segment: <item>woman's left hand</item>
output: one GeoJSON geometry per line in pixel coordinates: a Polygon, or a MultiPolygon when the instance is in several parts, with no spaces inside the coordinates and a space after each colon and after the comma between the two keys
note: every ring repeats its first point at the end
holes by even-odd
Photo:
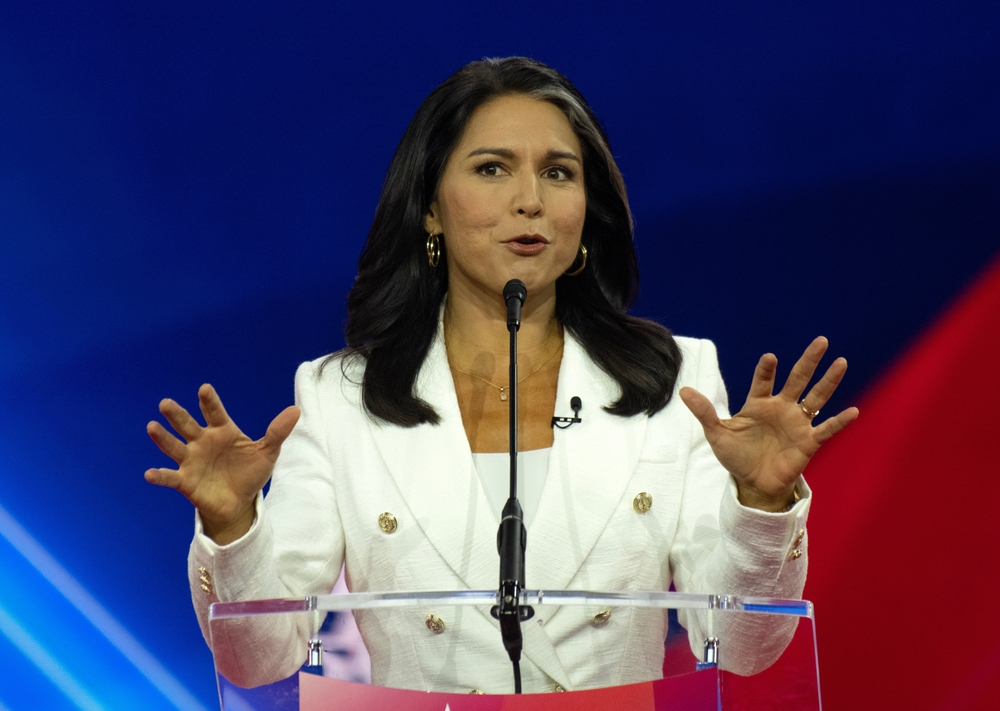
{"type": "Polygon", "coordinates": [[[846,372],[847,361],[839,357],[800,402],[799,398],[807,386],[828,346],[827,338],[818,337],[808,347],[793,367],[782,389],[777,395],[773,394],[778,359],[771,353],[762,356],[756,368],[748,396],[743,408],[730,419],[721,421],[708,398],[690,387],[682,388],[678,394],[703,427],[706,437],[720,463],[730,472],[737,484],[740,502],[744,505],[768,511],[781,511],[793,503],[795,483],[809,461],[821,445],[856,419],[860,412],[853,406],[813,427],[813,418],[830,399],[846,372]]]}

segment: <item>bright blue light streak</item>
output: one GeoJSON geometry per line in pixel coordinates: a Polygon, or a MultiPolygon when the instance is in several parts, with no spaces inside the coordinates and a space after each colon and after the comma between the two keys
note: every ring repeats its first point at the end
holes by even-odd
{"type": "Polygon", "coordinates": [[[65,695],[82,711],[104,711],[103,707],[53,657],[15,620],[0,607],[0,631],[65,695]]]}
{"type": "Polygon", "coordinates": [[[787,605],[778,606],[773,604],[765,605],[760,605],[748,603],[744,603],[743,610],[749,612],[761,612],[773,614],[787,614],[796,615],[802,617],[809,617],[809,601],[789,601],[787,605]]]}
{"type": "MultiPolygon", "coordinates": [[[[116,648],[171,703],[182,711],[207,711],[169,672],[153,655],[149,652],[0,505],[0,534],[116,648]]],[[[101,706],[81,707],[101,709],[101,706]]],[[[29,634],[28,639],[37,646],[29,634]]]]}

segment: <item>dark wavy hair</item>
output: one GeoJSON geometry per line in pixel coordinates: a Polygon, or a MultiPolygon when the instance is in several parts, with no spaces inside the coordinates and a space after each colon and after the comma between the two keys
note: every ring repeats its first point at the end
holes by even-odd
{"type": "Polygon", "coordinates": [[[626,314],[638,294],[639,274],[633,239],[633,224],[623,180],[599,122],[580,92],[559,72],[530,58],[512,57],[471,62],[453,74],[426,98],[406,129],[386,175],[373,223],[359,260],[358,275],[348,297],[348,318],[345,330],[347,348],[342,368],[355,357],[364,358],[363,403],[370,416],[404,427],[440,422],[434,408],[414,394],[414,383],[437,330],[440,306],[448,285],[446,258],[435,269],[428,266],[424,217],[433,201],[446,163],[475,109],[500,96],[521,94],[554,104],[565,114],[582,145],[587,208],[581,241],[589,252],[586,267],[579,276],[558,278],[556,315],[563,327],[571,331],[598,365],[620,385],[621,397],[604,408],[615,415],[653,414],[663,408],[671,398],[681,360],[679,348],[668,330],[659,324],[626,314]]]}

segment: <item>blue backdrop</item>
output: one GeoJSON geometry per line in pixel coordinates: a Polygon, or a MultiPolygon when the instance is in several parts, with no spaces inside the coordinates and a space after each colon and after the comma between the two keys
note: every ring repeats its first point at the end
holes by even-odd
{"type": "Polygon", "coordinates": [[[1000,249],[1000,5],[992,2],[696,3],[532,4],[412,3],[62,3],[37,0],[0,5],[0,609],[0,709],[211,709],[215,703],[211,659],[190,610],[184,562],[193,516],[182,496],[144,484],[142,471],[167,461],[146,438],[145,425],[165,395],[193,407],[198,384],[212,381],[243,430],[260,437],[269,419],[289,403],[295,364],[341,347],[344,304],[386,167],[410,116],[431,88],[468,60],[521,53],[552,64],[574,80],[604,122],[630,189],[644,283],[636,313],[657,318],[677,332],[715,339],[734,402],[739,404],[759,353],[772,349],[786,367],[815,334],[824,333],[851,364],[848,381],[830,408],[846,406],[1000,249]]]}

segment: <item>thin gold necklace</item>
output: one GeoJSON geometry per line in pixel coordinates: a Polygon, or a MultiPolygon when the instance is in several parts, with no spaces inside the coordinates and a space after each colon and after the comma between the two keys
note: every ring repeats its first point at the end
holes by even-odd
{"type": "MultiPolygon", "coordinates": [[[[449,365],[453,370],[477,379],[499,390],[500,394],[500,400],[505,402],[508,400],[507,391],[507,386],[499,386],[484,378],[473,373],[463,370],[452,364],[449,356],[449,365]]],[[[560,343],[548,358],[539,366],[531,372],[517,380],[518,386],[527,379],[541,370],[562,350],[564,344],[560,343]]]]}

